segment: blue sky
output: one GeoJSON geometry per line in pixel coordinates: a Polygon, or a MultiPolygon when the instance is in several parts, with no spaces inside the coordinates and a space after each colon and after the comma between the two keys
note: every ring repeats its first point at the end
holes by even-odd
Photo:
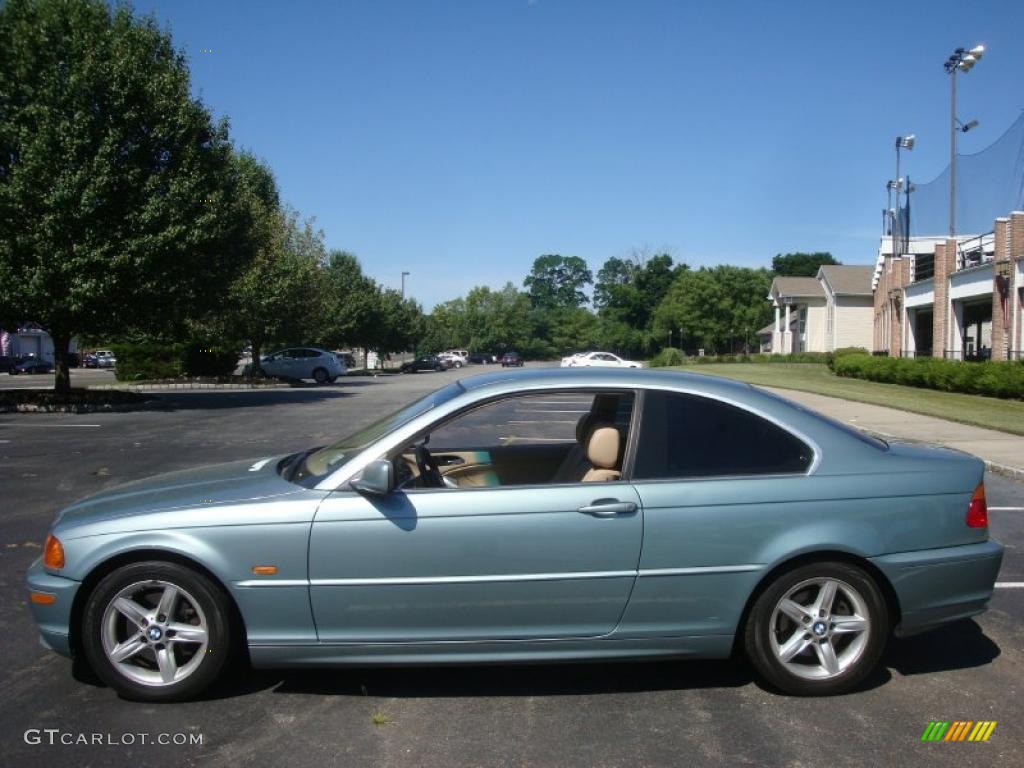
{"type": "Polygon", "coordinates": [[[429,308],[478,284],[521,283],[535,257],[548,252],[583,256],[596,271],[606,259],[640,249],[667,252],[691,264],[768,265],[776,252],[827,249],[846,263],[872,263],[880,231],[885,181],[893,175],[893,137],[913,131],[919,142],[904,168],[922,183],[938,175],[948,160],[949,83],[941,64],[956,45],[986,44],[986,58],[960,82],[960,116],[980,118],[981,126],[963,138],[961,151],[974,152],[995,140],[1024,109],[1023,2],[741,2],[534,0],[395,1],[143,0],[135,9],[155,13],[190,59],[195,90],[217,115],[229,116],[235,141],[270,162],[286,200],[324,229],[328,246],[354,251],[370,275],[394,288],[408,269],[408,292],[429,308]]]}

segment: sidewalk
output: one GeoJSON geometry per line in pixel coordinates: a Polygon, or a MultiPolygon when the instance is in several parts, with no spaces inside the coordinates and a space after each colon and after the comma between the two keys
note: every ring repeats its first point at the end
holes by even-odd
{"type": "Polygon", "coordinates": [[[895,409],[793,390],[765,387],[769,391],[799,403],[838,420],[885,438],[940,444],[972,454],[984,460],[990,470],[1024,481],[1024,437],[957,423],[895,409]]]}

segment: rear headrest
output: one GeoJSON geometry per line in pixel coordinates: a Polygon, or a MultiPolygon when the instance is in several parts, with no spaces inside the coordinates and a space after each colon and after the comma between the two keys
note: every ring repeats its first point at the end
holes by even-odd
{"type": "Polygon", "coordinates": [[[618,460],[620,437],[618,430],[613,426],[605,424],[597,424],[592,429],[587,445],[587,459],[594,467],[604,469],[615,469],[618,460]]]}

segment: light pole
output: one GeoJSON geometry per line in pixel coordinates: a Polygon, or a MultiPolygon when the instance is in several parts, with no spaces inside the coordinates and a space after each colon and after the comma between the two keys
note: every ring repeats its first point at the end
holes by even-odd
{"type": "Polygon", "coordinates": [[[949,237],[955,237],[956,232],[955,209],[956,177],[956,165],[957,161],[956,148],[958,131],[966,132],[977,125],[977,121],[972,121],[961,128],[956,113],[956,76],[958,71],[968,73],[983,56],[985,49],[983,45],[978,45],[969,50],[959,47],[949,57],[944,64],[945,71],[950,75],[951,89],[950,146],[950,184],[949,207],[949,237]]]}
{"type": "Polygon", "coordinates": [[[897,255],[897,228],[896,223],[899,216],[899,196],[903,181],[900,175],[900,153],[901,147],[911,151],[915,144],[915,136],[911,134],[904,137],[896,137],[895,145],[896,155],[896,172],[895,181],[891,182],[889,186],[890,192],[895,191],[895,208],[889,208],[891,218],[890,227],[892,250],[892,258],[895,259],[897,255]]]}
{"type": "Polygon", "coordinates": [[[405,297],[405,278],[411,274],[409,271],[401,271],[401,295],[404,300],[405,297]]]}

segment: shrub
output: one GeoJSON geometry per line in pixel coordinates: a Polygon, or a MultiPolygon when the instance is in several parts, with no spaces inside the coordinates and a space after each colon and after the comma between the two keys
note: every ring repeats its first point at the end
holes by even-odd
{"type": "Polygon", "coordinates": [[[677,366],[685,364],[685,355],[677,348],[668,347],[662,349],[649,363],[650,367],[656,367],[677,366]]]}
{"type": "Polygon", "coordinates": [[[830,353],[830,357],[827,363],[829,368],[834,371],[834,363],[836,359],[853,355],[870,355],[870,352],[866,349],[862,347],[842,347],[844,348],[839,348],[830,353]]]}
{"type": "Polygon", "coordinates": [[[831,358],[831,353],[806,352],[787,354],[764,354],[760,353],[748,354],[731,354],[698,356],[690,359],[692,363],[699,364],[722,363],[773,363],[777,362],[790,363],[828,363],[831,358]]]}
{"type": "Polygon", "coordinates": [[[835,357],[834,370],[837,375],[908,386],[1010,399],[1024,398],[1024,366],[1011,362],[987,362],[975,363],[926,358],[902,358],[878,357],[865,354],[850,354],[835,357]]]}
{"type": "Polygon", "coordinates": [[[136,343],[114,345],[110,347],[116,357],[115,377],[120,381],[132,381],[171,378],[180,377],[182,370],[181,360],[183,348],[182,344],[136,343]]]}
{"type": "Polygon", "coordinates": [[[184,348],[181,367],[184,375],[196,377],[204,376],[215,377],[225,377],[233,374],[238,364],[240,344],[193,341],[184,348]]]}

